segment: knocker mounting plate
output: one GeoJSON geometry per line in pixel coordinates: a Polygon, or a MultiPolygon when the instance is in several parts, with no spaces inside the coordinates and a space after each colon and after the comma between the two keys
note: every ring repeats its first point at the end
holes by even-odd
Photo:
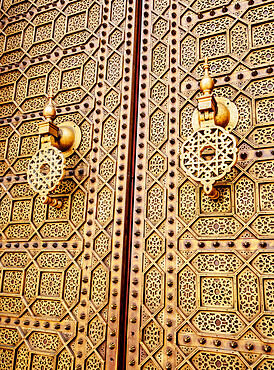
{"type": "Polygon", "coordinates": [[[28,181],[31,188],[42,195],[47,194],[55,189],[57,185],[61,182],[64,176],[65,172],[65,159],[61,151],[55,147],[51,147],[47,148],[42,148],[36,152],[34,156],[30,160],[28,168],[28,181]]]}
{"type": "Polygon", "coordinates": [[[201,128],[194,132],[184,144],[181,153],[181,160],[182,166],[187,175],[195,180],[200,182],[204,185],[204,189],[207,194],[211,193],[214,182],[224,177],[226,173],[228,173],[235,164],[237,159],[236,139],[223,128],[215,126],[216,127],[207,127],[201,128]]]}

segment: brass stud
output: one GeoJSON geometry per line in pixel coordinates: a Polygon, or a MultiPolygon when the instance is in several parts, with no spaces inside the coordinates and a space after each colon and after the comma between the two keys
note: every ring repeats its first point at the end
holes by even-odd
{"type": "Polygon", "coordinates": [[[174,286],[173,285],[173,281],[172,280],[168,280],[167,285],[170,287],[174,286]]]}
{"type": "Polygon", "coordinates": [[[184,341],[185,343],[189,343],[191,340],[190,336],[186,336],[185,338],[184,336],[184,341]]]}
{"type": "Polygon", "coordinates": [[[254,349],[254,345],[251,343],[247,343],[246,345],[246,349],[249,351],[253,350],[254,349]]]}
{"type": "Polygon", "coordinates": [[[271,347],[270,345],[265,345],[264,344],[263,349],[265,352],[270,352],[272,348],[271,347]]]}

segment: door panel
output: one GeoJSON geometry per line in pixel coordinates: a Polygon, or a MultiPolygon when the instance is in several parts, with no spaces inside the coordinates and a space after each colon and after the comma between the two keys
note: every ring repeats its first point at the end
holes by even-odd
{"type": "Polygon", "coordinates": [[[120,303],[124,298],[123,249],[126,225],[128,174],[130,160],[131,102],[135,16],[135,5],[133,1],[116,0],[112,1],[39,1],[2,1],[2,8],[0,95],[1,93],[0,160],[1,179],[0,190],[1,259],[0,328],[0,367],[7,369],[113,369],[122,366],[118,361],[120,317],[120,303]],[[43,204],[39,195],[34,193],[28,185],[26,177],[29,159],[41,147],[38,126],[50,87],[53,91],[57,108],[56,125],[69,120],[76,123],[81,129],[82,138],[80,146],[67,160],[65,178],[51,196],[62,199],[63,205],[60,210],[43,204]]]}
{"type": "Polygon", "coordinates": [[[274,366],[273,347],[273,270],[272,266],[273,252],[273,150],[274,145],[272,132],[273,116],[272,50],[273,42],[268,35],[273,23],[273,2],[182,1],[156,0],[143,3],[140,97],[137,132],[136,177],[129,308],[127,365],[145,370],[168,369],[270,369],[274,366]],[[201,185],[187,177],[180,167],[179,158],[181,146],[193,131],[192,116],[200,93],[198,82],[202,78],[204,57],[209,57],[211,74],[215,79],[215,94],[229,99],[237,105],[239,121],[232,133],[237,139],[239,151],[237,165],[216,186],[220,193],[219,200],[213,200],[204,193],[201,185]]]}

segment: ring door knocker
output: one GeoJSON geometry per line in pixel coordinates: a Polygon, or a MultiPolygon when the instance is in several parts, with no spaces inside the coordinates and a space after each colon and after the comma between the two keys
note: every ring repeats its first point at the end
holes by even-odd
{"type": "Polygon", "coordinates": [[[71,155],[79,146],[81,139],[81,133],[80,128],[72,121],[65,122],[58,126],[53,123],[56,116],[56,109],[53,103],[53,95],[50,91],[48,102],[43,111],[43,115],[45,120],[39,123],[39,132],[42,136],[41,141],[41,147],[33,156],[30,160],[28,167],[28,182],[32,189],[41,195],[43,203],[58,208],[62,208],[62,202],[60,199],[52,198],[49,195],[60,183],[64,177],[65,173],[65,158],[71,155]]]}
{"type": "Polygon", "coordinates": [[[200,83],[200,88],[202,95],[198,98],[198,107],[194,112],[192,122],[194,132],[184,143],[181,150],[181,166],[188,176],[202,184],[206,194],[213,199],[218,199],[219,195],[219,191],[213,186],[216,181],[222,179],[232,168],[236,164],[237,158],[237,145],[235,137],[227,131],[233,129],[236,125],[238,121],[238,114],[237,107],[229,99],[222,97],[215,97],[212,93],[214,86],[214,82],[209,73],[208,59],[206,57],[204,68],[204,76],[200,83]]]}

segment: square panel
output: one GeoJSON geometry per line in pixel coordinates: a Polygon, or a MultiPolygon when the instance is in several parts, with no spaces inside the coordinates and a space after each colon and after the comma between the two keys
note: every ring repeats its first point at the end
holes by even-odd
{"type": "Polygon", "coordinates": [[[201,277],[201,305],[207,307],[228,307],[232,308],[234,306],[233,291],[233,278],[229,277],[230,278],[224,277],[217,277],[211,276],[213,277],[201,277]]]}
{"type": "Polygon", "coordinates": [[[60,297],[62,284],[62,275],[61,273],[49,272],[42,272],[41,276],[40,287],[40,295],[46,296],[59,297],[60,297]]]}
{"type": "Polygon", "coordinates": [[[80,84],[81,73],[81,69],[79,68],[77,69],[75,69],[63,72],[62,77],[62,86],[61,84],[62,89],[66,89],[79,86],[80,84]]]}
{"type": "Polygon", "coordinates": [[[3,283],[3,292],[6,293],[13,293],[20,294],[21,292],[22,280],[23,276],[23,272],[21,271],[11,271],[9,270],[4,272],[3,283]]]}
{"type": "Polygon", "coordinates": [[[219,187],[217,188],[220,193],[220,197],[216,200],[215,199],[211,199],[202,189],[201,192],[201,213],[224,213],[231,212],[231,190],[229,186],[222,186],[224,187],[219,187]]]}
{"type": "Polygon", "coordinates": [[[29,80],[28,92],[28,96],[31,96],[44,94],[45,90],[46,77],[41,77],[39,78],[37,78],[29,80]]]}
{"type": "Polygon", "coordinates": [[[46,40],[51,39],[52,33],[52,24],[50,23],[37,27],[36,30],[35,41],[38,42],[46,40]]]}
{"type": "Polygon", "coordinates": [[[12,216],[12,220],[15,221],[27,221],[30,219],[31,205],[31,201],[29,200],[22,200],[20,201],[14,201],[13,205],[12,216]]]}

